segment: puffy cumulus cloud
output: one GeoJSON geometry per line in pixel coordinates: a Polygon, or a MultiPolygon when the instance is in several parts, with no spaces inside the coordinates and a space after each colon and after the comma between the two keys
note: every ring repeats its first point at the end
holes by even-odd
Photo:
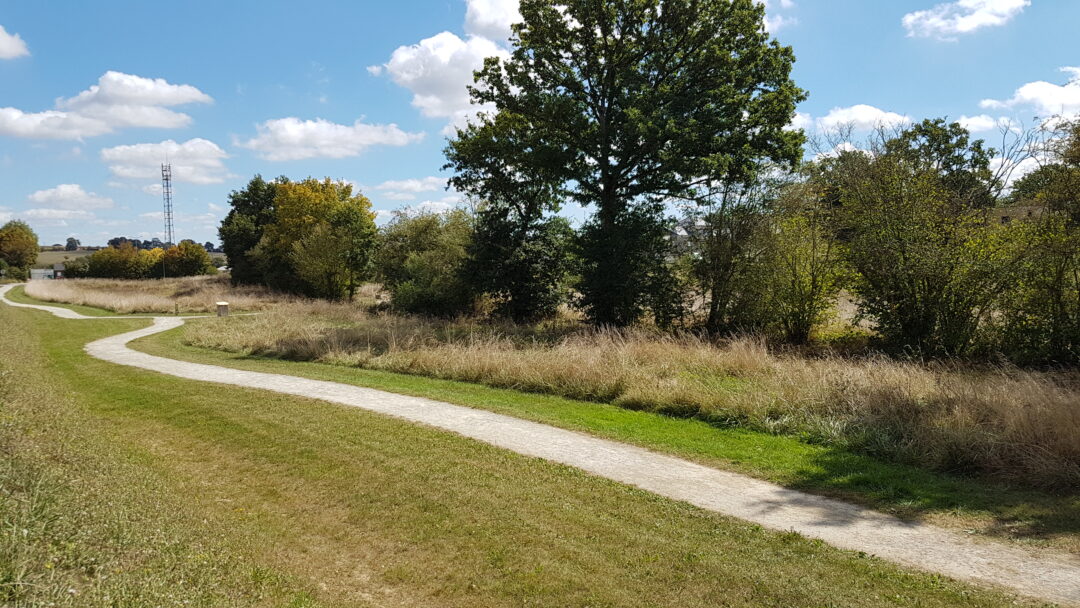
{"type": "Polygon", "coordinates": [[[970,33],[982,28],[1004,25],[1021,13],[1025,8],[1031,4],[1031,0],[959,0],[952,2],[939,4],[929,9],[908,13],[901,19],[909,37],[933,37],[945,40],[955,40],[956,36],[970,33]]]}
{"type": "Polygon", "coordinates": [[[849,107],[840,107],[834,108],[825,116],[817,120],[817,127],[826,130],[850,126],[858,130],[864,130],[882,127],[891,127],[911,123],[911,117],[883,110],[876,107],[864,104],[857,104],[849,107]]]}
{"type": "Polygon", "coordinates": [[[467,88],[473,81],[473,72],[481,67],[486,57],[495,56],[505,59],[509,57],[509,51],[487,38],[474,35],[464,40],[451,32],[443,32],[414,44],[397,48],[391,55],[389,61],[381,66],[375,66],[370,70],[374,73],[385,73],[397,84],[409,90],[413,95],[412,104],[426,117],[449,118],[452,124],[460,125],[482,108],[472,105],[467,88]]]}
{"type": "Polygon", "coordinates": [[[511,34],[511,25],[521,21],[518,0],[466,0],[465,30],[468,34],[485,38],[491,40],[507,40],[511,34]]]}
{"type": "Polygon", "coordinates": [[[25,42],[18,33],[9,34],[1,24],[0,27],[0,59],[13,59],[31,55],[25,42]]]}
{"type": "Polygon", "coordinates": [[[258,136],[246,141],[238,141],[236,145],[256,151],[261,158],[273,161],[282,161],[315,158],[343,158],[357,155],[370,146],[379,145],[402,146],[423,139],[423,133],[407,133],[394,124],[384,125],[366,124],[358,120],[351,125],[338,124],[323,119],[303,120],[293,117],[269,120],[256,126],[258,136]]]}
{"type": "Polygon", "coordinates": [[[0,223],[5,223],[9,221],[13,218],[13,214],[9,208],[5,207],[0,207],[0,223]]]}
{"type": "Polygon", "coordinates": [[[445,178],[431,176],[417,179],[395,180],[386,181],[374,187],[376,190],[385,191],[393,191],[415,193],[435,191],[445,187],[448,181],[445,178]]]}
{"type": "Polygon", "coordinates": [[[441,213],[449,210],[461,203],[461,197],[457,195],[452,195],[433,200],[425,200],[415,205],[408,207],[411,212],[435,213],[441,213]]]}
{"type": "Polygon", "coordinates": [[[229,156],[215,143],[200,137],[180,143],[170,139],[159,143],[145,143],[108,148],[101,150],[101,158],[108,166],[113,175],[119,178],[141,180],[159,180],[161,176],[161,164],[167,161],[172,165],[173,179],[178,182],[201,184],[219,183],[230,177],[223,161],[229,156]]]}
{"type": "Polygon", "coordinates": [[[809,113],[797,112],[794,117],[786,128],[790,130],[808,130],[812,128],[813,124],[812,116],[809,113]]]}
{"type": "Polygon", "coordinates": [[[210,97],[193,86],[172,84],[163,79],[151,79],[109,70],[100,78],[97,84],[71,98],[57,101],[58,109],[74,112],[82,116],[101,120],[111,127],[135,127],[178,128],[186,126],[192,121],[189,115],[167,109],[172,106],[213,102],[210,97]]]}
{"type": "Polygon", "coordinates": [[[79,139],[110,133],[120,128],[135,127],[162,128],[180,128],[192,123],[189,115],[169,109],[173,106],[212,102],[212,98],[193,86],[172,84],[163,79],[151,79],[110,70],[99,78],[98,83],[70,98],[57,100],[55,109],[38,112],[27,112],[11,107],[0,108],[0,134],[30,138],[65,139],[79,139]]]}
{"type": "Polygon", "coordinates": [[[59,226],[67,226],[66,221],[70,220],[91,221],[97,218],[90,211],[76,210],[55,210],[55,208],[41,208],[37,207],[24,211],[22,215],[28,219],[35,219],[56,222],[66,222],[59,226]]]}
{"type": "Polygon", "coordinates": [[[430,177],[385,181],[373,188],[380,193],[380,198],[398,201],[414,201],[420,193],[438,191],[446,188],[448,179],[431,176],[430,177]]]}
{"type": "Polygon", "coordinates": [[[72,210],[106,209],[114,207],[113,199],[90,192],[86,192],[80,184],[61,184],[53,188],[36,191],[28,196],[28,200],[37,206],[59,209],[72,210]]]}
{"type": "Polygon", "coordinates": [[[783,28],[796,24],[799,20],[789,15],[784,14],[780,11],[785,11],[793,9],[795,5],[794,0],[762,0],[766,10],[766,17],[765,22],[766,30],[773,33],[783,28]]]}
{"type": "Polygon", "coordinates": [[[104,121],[71,113],[51,110],[41,112],[27,113],[13,107],[2,107],[0,111],[0,135],[28,138],[57,139],[78,139],[110,133],[114,129],[104,121]]]}
{"type": "Polygon", "coordinates": [[[1060,85],[1044,81],[1030,82],[1019,87],[1010,99],[1002,100],[987,99],[980,102],[980,106],[986,109],[1004,109],[1020,107],[1033,108],[1040,116],[1047,117],[1057,115],[1071,116],[1080,115],[1080,67],[1064,67],[1060,70],[1068,75],[1069,79],[1066,84],[1060,85]]]}
{"type": "Polygon", "coordinates": [[[1001,117],[995,118],[986,114],[981,114],[976,116],[962,116],[955,121],[972,133],[977,133],[989,131],[1001,131],[1002,129],[1017,130],[1017,126],[1013,120],[1007,117],[1001,117]]]}

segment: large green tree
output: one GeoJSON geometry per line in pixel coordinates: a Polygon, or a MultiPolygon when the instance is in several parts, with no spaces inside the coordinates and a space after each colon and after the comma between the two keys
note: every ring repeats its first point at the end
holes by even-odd
{"type": "Polygon", "coordinates": [[[13,277],[24,278],[29,275],[29,270],[37,260],[40,248],[37,235],[26,222],[18,220],[11,220],[0,228],[0,260],[4,261],[8,268],[8,274],[13,277]]]}
{"type": "MultiPolygon", "coordinates": [[[[707,180],[748,181],[762,158],[794,163],[800,155],[803,133],[785,129],[804,94],[790,79],[794,53],[769,38],[764,26],[764,7],[752,0],[524,0],[519,4],[523,22],[514,26],[512,57],[507,60],[488,58],[471,91],[475,102],[491,105],[521,123],[541,154],[529,155],[529,163],[546,163],[542,172],[556,180],[577,203],[595,207],[595,216],[584,231],[583,304],[594,323],[624,325],[633,322],[644,308],[651,289],[664,282],[648,269],[665,262],[656,234],[663,234],[661,201],[674,196],[692,196],[696,185],[707,180]]],[[[520,158],[517,151],[509,152],[507,163],[520,158]]]]}
{"type": "Polygon", "coordinates": [[[446,149],[447,166],[456,172],[449,182],[458,190],[467,193],[480,203],[468,261],[463,270],[471,284],[497,301],[497,314],[520,322],[531,321],[552,315],[563,300],[572,232],[564,219],[550,216],[560,208],[562,185],[560,181],[562,151],[545,145],[522,117],[501,111],[459,130],[446,149]]]}
{"type": "Polygon", "coordinates": [[[231,192],[227,200],[231,208],[219,228],[219,234],[230,271],[231,280],[235,284],[256,284],[264,282],[264,275],[250,252],[261,240],[266,225],[273,221],[275,188],[277,184],[288,182],[285,178],[279,178],[273,182],[267,182],[259,174],[252,178],[244,189],[231,192]]]}

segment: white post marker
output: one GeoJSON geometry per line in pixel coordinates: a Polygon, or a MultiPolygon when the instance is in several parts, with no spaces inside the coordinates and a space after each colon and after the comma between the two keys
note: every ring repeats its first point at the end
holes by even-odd
{"type": "Polygon", "coordinates": [[[220,301],[216,302],[217,310],[217,317],[225,317],[229,315],[229,302],[220,301]]]}

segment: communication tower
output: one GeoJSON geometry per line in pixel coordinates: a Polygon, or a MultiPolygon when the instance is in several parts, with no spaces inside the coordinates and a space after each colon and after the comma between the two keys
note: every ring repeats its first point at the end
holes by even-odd
{"type": "Polygon", "coordinates": [[[163,213],[165,233],[165,243],[170,244],[174,244],[173,208],[172,197],[172,181],[171,164],[167,163],[161,165],[163,196],[163,213]]]}

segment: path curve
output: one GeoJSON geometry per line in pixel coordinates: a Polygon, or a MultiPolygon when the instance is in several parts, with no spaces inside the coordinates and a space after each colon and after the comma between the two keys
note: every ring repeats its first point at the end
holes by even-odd
{"type": "MultiPolygon", "coordinates": [[[[174,360],[131,350],[127,342],[181,326],[185,320],[177,317],[154,317],[152,326],[87,343],[84,350],[98,359],[187,379],[259,389],[342,404],[440,428],[522,454],[568,465],[605,478],[778,530],[792,530],[840,548],[864,552],[900,564],[969,581],[1001,586],[1032,597],[1080,607],[1080,559],[1065,554],[1045,552],[1036,554],[1019,547],[978,539],[930,525],[904,521],[860,506],[801,492],[735,473],[719,470],[641,448],[487,411],[351,385],[174,360]]],[[[15,303],[5,297],[12,285],[0,287],[0,298],[10,305],[47,311],[66,319],[100,319],[116,317],[88,317],[65,308],[15,303]]]]}

